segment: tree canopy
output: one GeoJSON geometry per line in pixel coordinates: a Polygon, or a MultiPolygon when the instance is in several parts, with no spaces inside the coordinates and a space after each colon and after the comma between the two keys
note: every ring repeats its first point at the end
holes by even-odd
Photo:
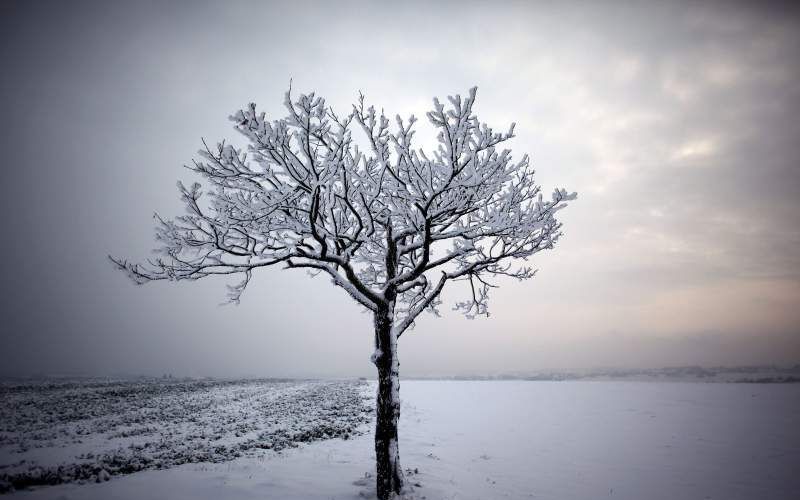
{"type": "Polygon", "coordinates": [[[514,136],[514,123],[504,132],[496,132],[473,114],[477,88],[472,87],[467,97],[450,96],[448,107],[435,98],[427,117],[437,132],[437,146],[430,153],[414,146],[416,117],[396,117],[394,127],[384,113],[366,105],[362,94],[347,115],[338,114],[314,93],[302,94],[294,101],[290,89],[285,96],[286,117],[271,121],[251,103],[231,116],[237,130],[247,138],[247,147],[237,148],[224,142],[204,147],[190,168],[202,176],[208,186],[177,184],[188,213],[171,219],[157,218],[158,257],[141,264],[114,257],[112,261],[138,283],[154,280],[194,280],[213,275],[243,274],[242,281],[229,287],[229,299],[237,303],[257,268],[278,265],[324,273],[368,310],[392,309],[394,333],[399,337],[425,309],[438,314],[442,288],[450,281],[468,281],[467,297],[454,306],[469,317],[489,314],[488,299],[493,277],[507,276],[526,280],[536,273],[524,260],[539,251],[552,248],[562,233],[555,214],[577,195],[558,188],[546,198],[534,181],[534,171],[526,154],[515,161],[509,149],[499,147],[514,136]]]}

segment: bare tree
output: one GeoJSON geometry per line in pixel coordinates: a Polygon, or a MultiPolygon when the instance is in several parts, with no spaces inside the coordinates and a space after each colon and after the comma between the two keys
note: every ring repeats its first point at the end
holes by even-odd
{"type": "Polygon", "coordinates": [[[142,265],[111,257],[112,262],[138,283],[160,280],[196,280],[210,275],[241,274],[244,280],[229,288],[231,301],[238,302],[255,269],[277,265],[325,274],[373,315],[375,351],[371,358],[378,371],[377,414],[375,437],[378,497],[385,500],[404,487],[399,461],[397,424],[400,411],[397,342],[425,309],[438,315],[441,291],[449,281],[465,281],[467,296],[454,307],[470,317],[488,314],[488,300],[493,278],[505,276],[527,280],[536,272],[523,262],[539,251],[552,248],[561,234],[556,212],[576,196],[558,188],[549,199],[543,198],[527,155],[514,162],[510,151],[497,146],[513,137],[514,124],[504,133],[495,132],[472,113],[477,90],[473,87],[466,98],[450,96],[448,108],[436,99],[427,117],[439,134],[436,149],[428,153],[412,146],[416,117],[396,118],[396,127],[360,97],[348,115],[338,115],[313,93],[292,100],[291,88],[284,99],[289,116],[271,122],[251,104],[230,117],[250,145],[241,149],[223,143],[200,150],[201,159],[189,167],[207,180],[210,189],[204,194],[199,183],[178,187],[189,214],[166,220],[157,216],[156,239],[161,242],[160,256],[142,265]],[[363,131],[360,148],[352,135],[354,129],[363,131]]]}

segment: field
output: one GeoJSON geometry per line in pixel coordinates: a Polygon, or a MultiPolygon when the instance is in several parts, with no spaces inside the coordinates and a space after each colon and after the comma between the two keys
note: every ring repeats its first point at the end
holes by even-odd
{"type": "Polygon", "coordinates": [[[108,481],[111,477],[152,469],[165,469],[188,463],[220,463],[246,456],[256,456],[267,450],[279,451],[306,442],[337,437],[349,440],[370,417],[372,410],[361,393],[364,383],[349,381],[326,382],[256,380],[233,381],[148,379],[133,381],[67,381],[26,384],[6,384],[0,388],[0,479],[3,490],[76,482],[80,483],[108,481]]]}
{"type": "MultiPolygon", "coordinates": [[[[401,457],[413,499],[668,499],[800,499],[800,384],[754,384],[587,381],[406,381],[402,384],[401,457]]],[[[374,384],[354,381],[148,381],[137,383],[48,385],[4,388],[2,398],[2,437],[0,443],[0,477],[51,477],[61,463],[65,484],[29,488],[12,493],[8,498],[57,499],[352,499],[373,497],[371,424],[374,384]]]]}

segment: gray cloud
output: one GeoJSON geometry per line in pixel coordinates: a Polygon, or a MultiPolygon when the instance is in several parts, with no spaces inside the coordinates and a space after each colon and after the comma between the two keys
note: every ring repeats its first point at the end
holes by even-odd
{"type": "MultiPolygon", "coordinates": [[[[236,138],[225,117],[252,99],[276,117],[290,76],[298,90],[317,90],[335,107],[346,110],[359,89],[387,111],[422,116],[431,99],[479,85],[478,116],[499,127],[518,121],[514,152],[531,152],[543,187],[566,186],[582,195],[564,214],[566,236],[557,250],[538,259],[540,274],[531,283],[507,283],[495,293],[492,320],[466,321],[453,314],[423,320],[402,349],[403,369],[414,374],[649,364],[795,362],[800,359],[800,205],[798,64],[800,18],[796,7],[719,3],[505,3],[490,7],[480,2],[428,4],[249,2],[209,4],[6,2],[0,8],[0,103],[3,109],[4,195],[0,200],[4,218],[2,335],[4,375],[38,372],[312,375],[369,374],[370,322],[346,296],[321,279],[310,280],[300,272],[269,272],[259,275],[239,306],[216,307],[224,298],[224,281],[133,287],[105,263],[107,252],[146,257],[152,245],[150,213],[180,214],[174,183],[193,178],[180,166],[190,161],[202,138],[236,138]]],[[[459,291],[451,289],[444,298],[452,303],[459,291]]]]}

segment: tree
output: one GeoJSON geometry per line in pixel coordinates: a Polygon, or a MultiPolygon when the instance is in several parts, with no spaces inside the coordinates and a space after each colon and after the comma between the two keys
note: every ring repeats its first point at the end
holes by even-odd
{"type": "Polygon", "coordinates": [[[255,269],[277,265],[323,273],[373,315],[375,349],[371,359],[378,371],[375,442],[378,498],[385,499],[402,490],[403,476],[399,462],[397,422],[400,412],[397,342],[424,310],[438,315],[441,291],[449,281],[465,281],[468,297],[454,306],[469,317],[487,315],[491,278],[508,276],[522,280],[533,277],[536,271],[522,262],[539,251],[552,248],[561,234],[556,212],[577,196],[557,188],[549,199],[543,198],[527,155],[514,162],[510,150],[497,147],[514,136],[514,124],[503,134],[479,122],[473,111],[477,88],[471,89],[467,98],[451,97],[447,108],[437,98],[427,117],[438,133],[436,149],[428,153],[412,147],[415,117],[396,117],[396,128],[361,97],[348,115],[338,115],[314,92],[292,101],[291,88],[285,95],[286,117],[271,122],[251,104],[230,117],[249,144],[242,149],[223,142],[213,148],[206,145],[190,168],[205,179],[211,189],[204,193],[198,183],[177,186],[188,213],[168,221],[156,215],[160,256],[142,265],[111,256],[113,263],[139,284],[155,280],[195,280],[213,275],[242,274],[242,281],[229,287],[229,299],[237,304],[255,269]],[[353,128],[364,133],[354,138],[353,128]]]}

